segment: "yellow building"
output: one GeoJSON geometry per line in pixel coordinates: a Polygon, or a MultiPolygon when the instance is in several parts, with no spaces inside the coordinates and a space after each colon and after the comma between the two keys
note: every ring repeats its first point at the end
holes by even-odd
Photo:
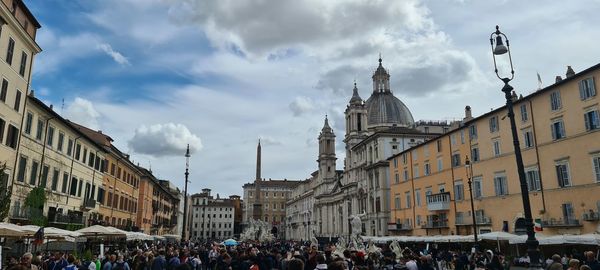
{"type": "MultiPolygon", "coordinates": [[[[465,118],[461,126],[438,137],[390,157],[391,207],[391,219],[388,226],[392,234],[421,235],[454,234],[471,234],[472,218],[468,181],[472,180],[475,215],[480,233],[492,231],[508,231],[514,233],[524,233],[523,220],[523,209],[509,121],[505,106],[473,119],[467,106],[465,118]],[[470,158],[472,173],[465,165],[466,157],[470,158]]],[[[597,231],[600,208],[600,137],[599,109],[595,78],[600,77],[600,63],[576,74],[569,68],[566,79],[557,78],[556,83],[520,99],[514,95],[514,111],[529,191],[533,217],[542,227],[545,234],[579,234],[597,231]]],[[[503,97],[499,90],[498,97],[503,97]]]]}
{"type": "Polygon", "coordinates": [[[128,155],[123,153],[112,144],[113,139],[100,131],[96,131],[80,125],[74,124],[78,129],[104,148],[106,152],[106,171],[103,178],[102,185],[102,196],[98,198],[99,210],[97,214],[90,217],[91,223],[112,226],[122,229],[133,229],[138,226],[137,222],[137,214],[139,194],[139,186],[141,173],[137,168],[130,160],[128,155]]]}
{"type": "Polygon", "coordinates": [[[30,85],[33,56],[42,50],[35,41],[36,32],[41,26],[21,0],[1,0],[0,5],[0,103],[0,165],[6,164],[7,179],[0,179],[0,184],[9,186],[16,166],[16,154],[18,150],[20,133],[22,129],[23,114],[30,85]]]}
{"type": "Polygon", "coordinates": [[[37,214],[46,216],[51,226],[58,227],[65,227],[69,225],[83,226],[87,224],[89,219],[98,209],[96,201],[103,193],[102,182],[105,169],[105,152],[102,146],[80,131],[76,125],[63,118],[50,107],[31,95],[28,95],[25,109],[25,118],[18,149],[18,163],[16,172],[11,179],[12,188],[11,209],[9,213],[9,219],[14,222],[23,223],[29,223],[37,214]],[[24,201],[33,187],[44,187],[46,191],[46,202],[42,209],[32,209],[24,206],[24,201]]]}

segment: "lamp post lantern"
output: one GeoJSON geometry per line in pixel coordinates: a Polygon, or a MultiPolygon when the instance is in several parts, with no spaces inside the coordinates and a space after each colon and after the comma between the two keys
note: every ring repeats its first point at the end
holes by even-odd
{"type": "Polygon", "coordinates": [[[184,189],[184,203],[183,224],[183,228],[181,234],[182,241],[186,239],[187,221],[187,204],[188,206],[187,199],[188,196],[187,191],[188,182],[189,170],[189,159],[191,155],[190,154],[189,144],[188,143],[185,156],[186,158],[185,180],[184,189]]]}
{"type": "Polygon", "coordinates": [[[469,156],[466,156],[465,163],[466,174],[467,176],[469,189],[470,199],[471,213],[472,219],[472,223],[474,238],[474,247],[476,251],[478,247],[478,238],[477,225],[475,212],[472,188],[472,182],[473,172],[471,163],[468,157],[469,156]]]}
{"type": "Polygon", "coordinates": [[[507,36],[499,30],[499,26],[496,26],[496,30],[490,34],[490,42],[494,64],[495,72],[497,76],[504,84],[502,91],[505,95],[507,111],[507,115],[510,121],[511,130],[517,168],[521,191],[524,213],[525,224],[527,232],[527,251],[530,262],[530,268],[541,269],[540,258],[539,243],[535,237],[534,227],[528,190],[518,136],[515,121],[513,107],[513,98],[512,93],[513,87],[508,84],[514,77],[514,72],[509,42],[507,36]],[[506,53],[510,64],[510,75],[500,76],[497,65],[496,56],[500,57],[506,53]]]}

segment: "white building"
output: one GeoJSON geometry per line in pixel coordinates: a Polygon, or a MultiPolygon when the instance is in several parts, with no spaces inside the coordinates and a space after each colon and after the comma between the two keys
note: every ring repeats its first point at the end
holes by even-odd
{"type": "Polygon", "coordinates": [[[387,158],[438,135],[430,131],[446,131],[450,126],[443,123],[432,128],[430,122],[425,123],[429,126],[420,128],[415,122],[409,109],[399,99],[394,96],[390,88],[389,74],[382,65],[383,60],[379,59],[379,65],[372,76],[373,92],[366,102],[359,95],[355,83],[353,93],[345,112],[346,127],[344,139],[346,154],[343,171],[336,170],[335,135],[326,118],[319,137],[318,170],[313,173],[309,183],[301,185],[293,192],[294,196],[288,202],[286,230],[292,230],[286,235],[292,239],[308,239],[314,231],[314,236],[326,238],[330,237],[349,236],[351,229],[350,220],[352,216],[361,214],[363,233],[372,236],[380,236],[387,235],[387,225],[390,214],[390,180],[387,158]],[[305,205],[310,208],[303,211],[305,205]]]}
{"type": "Polygon", "coordinates": [[[191,198],[191,218],[190,239],[215,239],[222,240],[234,237],[235,203],[229,199],[221,199],[217,193],[217,198],[213,198],[210,193],[211,189],[203,189],[201,193],[192,195],[191,198]]]}

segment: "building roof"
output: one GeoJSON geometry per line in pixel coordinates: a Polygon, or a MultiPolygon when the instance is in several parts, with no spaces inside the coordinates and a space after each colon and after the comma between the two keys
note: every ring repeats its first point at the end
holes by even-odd
{"type": "MultiPolygon", "coordinates": [[[[264,180],[260,181],[260,187],[278,187],[289,188],[293,188],[297,186],[305,180],[286,180],[288,179],[280,180],[274,180],[268,179],[270,180],[264,180]]],[[[247,183],[243,185],[243,188],[251,187],[255,187],[254,186],[255,183],[247,183]]]]}
{"type": "Polygon", "coordinates": [[[77,134],[91,142],[92,144],[107,153],[107,151],[103,145],[97,143],[97,141],[92,138],[85,133],[81,131],[78,127],[74,125],[74,123],[64,118],[50,107],[32,95],[27,95],[27,99],[31,102],[45,111],[49,114],[55,119],[57,119],[67,126],[71,128],[77,134]]]}
{"type": "Polygon", "coordinates": [[[373,92],[372,94],[366,102],[367,116],[368,114],[367,122],[368,126],[386,125],[390,125],[394,124],[402,126],[414,126],[414,121],[413,117],[407,106],[390,92],[385,91],[383,92],[373,92]]]}
{"type": "MultiPolygon", "coordinates": [[[[514,105],[527,101],[539,95],[552,91],[561,86],[565,84],[580,78],[590,72],[595,70],[600,69],[600,62],[582,71],[564,79],[546,87],[536,91],[513,102],[514,105]]],[[[470,124],[506,109],[506,105],[503,106],[474,118],[471,119],[463,123],[457,128],[447,133],[441,134],[431,139],[430,142],[437,139],[468,126],[470,124]]],[[[392,160],[396,157],[408,152],[419,146],[417,145],[389,157],[388,160],[392,160]]],[[[499,97],[502,94],[498,93],[499,97]]]]}

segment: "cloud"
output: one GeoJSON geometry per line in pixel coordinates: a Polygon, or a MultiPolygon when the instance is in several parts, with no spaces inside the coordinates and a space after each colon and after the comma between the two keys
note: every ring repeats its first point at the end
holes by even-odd
{"type": "Polygon", "coordinates": [[[265,146],[276,145],[283,145],[283,143],[282,141],[270,136],[260,136],[260,139],[261,145],[267,145],[265,146]]]}
{"type": "Polygon", "coordinates": [[[183,124],[168,123],[164,124],[156,124],[148,126],[143,125],[136,129],[133,137],[128,142],[129,147],[135,152],[140,154],[144,154],[157,157],[164,156],[177,156],[184,155],[186,150],[187,144],[190,144],[190,152],[196,152],[202,149],[201,139],[196,135],[191,133],[189,129],[183,124]]]}
{"type": "Polygon", "coordinates": [[[313,101],[310,98],[306,97],[296,97],[293,102],[289,103],[289,107],[292,112],[294,116],[301,116],[301,115],[310,111],[314,109],[313,101]]]}
{"type": "Polygon", "coordinates": [[[66,108],[63,116],[71,121],[95,130],[100,129],[99,123],[98,121],[101,115],[96,109],[92,103],[92,102],[84,98],[76,97],[66,108]]]}
{"type": "Polygon", "coordinates": [[[100,43],[102,44],[98,44],[97,48],[104,52],[111,57],[114,61],[123,66],[126,65],[130,65],[130,63],[127,58],[120,53],[116,51],[114,51],[110,44],[104,43],[100,43]]]}

